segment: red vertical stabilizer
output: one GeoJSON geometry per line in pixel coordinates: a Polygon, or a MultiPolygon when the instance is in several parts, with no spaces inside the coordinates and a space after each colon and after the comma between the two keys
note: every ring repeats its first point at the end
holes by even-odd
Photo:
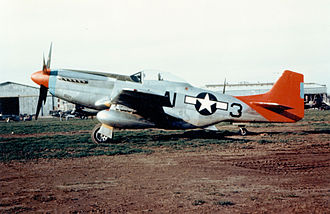
{"type": "Polygon", "coordinates": [[[304,116],[304,94],[303,75],[301,74],[286,70],[274,85],[271,90],[264,94],[247,96],[237,96],[236,98],[244,102],[264,117],[270,122],[295,122],[301,120],[304,116]]]}

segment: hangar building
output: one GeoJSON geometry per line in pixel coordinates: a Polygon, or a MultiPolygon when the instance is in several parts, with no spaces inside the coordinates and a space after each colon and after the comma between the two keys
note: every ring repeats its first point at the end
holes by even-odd
{"type": "MultiPolygon", "coordinates": [[[[274,84],[275,83],[249,83],[243,82],[245,83],[231,84],[226,84],[225,93],[230,95],[237,96],[253,95],[258,94],[265,93],[269,90],[271,89],[274,84]]],[[[315,83],[304,83],[304,91],[305,97],[304,95],[305,104],[309,104],[311,105],[317,103],[319,104],[323,102],[328,103],[329,103],[329,100],[327,96],[327,89],[326,85],[323,85],[315,83]]],[[[223,92],[224,84],[209,84],[211,85],[206,85],[204,88],[211,90],[223,92]]]]}
{"type": "MultiPolygon", "coordinates": [[[[39,95],[39,88],[22,84],[12,82],[8,81],[9,82],[0,83],[0,114],[5,115],[18,115],[23,114],[32,115],[36,113],[36,111],[39,95]]],[[[74,105],[67,102],[54,97],[48,93],[46,103],[47,104],[43,105],[40,111],[40,116],[48,116],[51,109],[52,110],[68,110],[66,109],[74,105]]]]}

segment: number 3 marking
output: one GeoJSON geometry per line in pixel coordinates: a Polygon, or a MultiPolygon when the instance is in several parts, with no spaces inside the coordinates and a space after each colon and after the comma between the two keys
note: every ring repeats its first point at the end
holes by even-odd
{"type": "Polygon", "coordinates": [[[231,107],[237,106],[239,108],[235,110],[237,111],[233,113],[234,112],[230,112],[230,116],[238,118],[241,117],[242,113],[242,105],[237,103],[233,103],[232,102],[231,107]]]}

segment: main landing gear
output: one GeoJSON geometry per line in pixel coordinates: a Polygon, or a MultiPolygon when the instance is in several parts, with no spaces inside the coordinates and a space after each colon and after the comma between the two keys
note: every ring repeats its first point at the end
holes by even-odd
{"type": "Polygon", "coordinates": [[[100,131],[102,124],[97,124],[93,129],[91,135],[91,136],[93,143],[98,144],[107,143],[111,142],[111,141],[113,137],[113,133],[111,129],[111,137],[109,137],[101,133],[100,132],[100,131]]]}

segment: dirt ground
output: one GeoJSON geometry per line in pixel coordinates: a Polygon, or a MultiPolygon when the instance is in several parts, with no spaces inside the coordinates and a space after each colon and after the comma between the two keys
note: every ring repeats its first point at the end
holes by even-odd
{"type": "MultiPolygon", "coordinates": [[[[329,205],[330,193],[330,146],[329,132],[310,132],[306,133],[305,126],[275,126],[266,128],[250,128],[249,130],[259,134],[243,137],[251,141],[242,144],[232,143],[225,145],[214,145],[210,148],[175,150],[169,151],[161,147],[151,154],[140,154],[109,156],[99,156],[69,159],[42,159],[24,162],[14,161],[0,164],[0,213],[20,212],[33,213],[149,213],[330,213],[329,205]],[[289,136],[285,142],[269,143],[262,141],[265,137],[276,138],[281,132],[285,132],[289,135],[298,136],[298,140],[291,140],[289,136]],[[299,135],[303,130],[305,134],[299,135]]],[[[237,134],[228,138],[243,138],[237,134]]]]}

